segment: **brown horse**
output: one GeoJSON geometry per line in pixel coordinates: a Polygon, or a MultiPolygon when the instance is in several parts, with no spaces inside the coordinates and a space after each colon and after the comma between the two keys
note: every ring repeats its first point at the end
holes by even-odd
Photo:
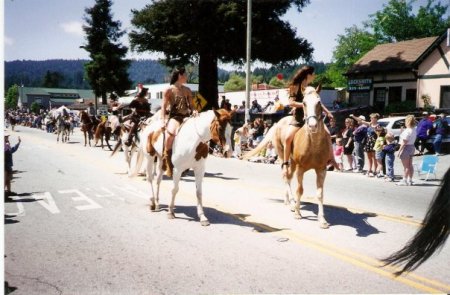
{"type": "Polygon", "coordinates": [[[100,140],[101,142],[101,146],[102,150],[104,146],[103,143],[103,138],[105,138],[105,141],[110,151],[112,151],[112,149],[109,143],[110,138],[112,133],[112,130],[110,126],[109,121],[105,121],[98,124],[96,129],[95,131],[94,142],[94,146],[97,146],[98,141],[100,140]]]}
{"type": "Polygon", "coordinates": [[[98,123],[97,122],[93,122],[89,116],[86,111],[81,111],[80,115],[81,127],[81,131],[83,132],[85,141],[85,147],[87,144],[87,142],[89,142],[89,146],[91,146],[91,142],[90,142],[93,137],[94,131],[98,123]]]}
{"type": "MultiPolygon", "coordinates": [[[[287,175],[285,179],[287,186],[285,203],[289,204],[291,193],[290,182],[296,172],[298,183],[298,187],[296,195],[295,209],[295,216],[298,220],[302,217],[300,211],[300,201],[304,191],[303,184],[303,177],[305,172],[313,168],[316,173],[317,196],[319,209],[318,216],[318,220],[322,228],[328,228],[329,226],[324,216],[323,203],[323,189],[326,172],[326,166],[329,159],[329,153],[331,142],[329,133],[326,130],[322,117],[322,106],[320,101],[320,97],[313,87],[307,87],[305,90],[304,106],[305,120],[305,125],[296,133],[292,143],[293,149],[287,175]]],[[[282,163],[288,160],[283,158],[283,151],[286,134],[286,129],[293,117],[289,116],[282,119],[278,123],[271,127],[263,141],[254,149],[245,155],[243,159],[248,159],[255,155],[271,141],[274,145],[282,163]]]]}

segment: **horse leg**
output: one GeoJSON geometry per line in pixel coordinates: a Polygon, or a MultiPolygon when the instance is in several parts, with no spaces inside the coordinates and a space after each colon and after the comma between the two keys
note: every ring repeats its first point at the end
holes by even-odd
{"type": "Polygon", "coordinates": [[[285,205],[291,205],[292,203],[291,211],[294,212],[295,208],[294,209],[295,204],[294,195],[292,191],[292,187],[291,184],[293,176],[297,168],[297,164],[293,161],[292,160],[289,168],[288,166],[288,173],[286,176],[282,176],[286,186],[285,199],[285,205]]]}
{"type": "Polygon", "coordinates": [[[316,173],[317,198],[318,202],[318,219],[320,226],[320,227],[324,229],[329,228],[329,225],[325,218],[323,203],[323,188],[326,175],[326,169],[315,169],[316,173]]]}
{"type": "Polygon", "coordinates": [[[297,177],[298,185],[296,197],[295,209],[295,213],[294,215],[295,219],[301,219],[302,217],[300,211],[300,204],[301,198],[303,194],[304,190],[303,185],[303,179],[304,173],[303,169],[299,168],[297,171],[297,177]]]}
{"type": "Polygon", "coordinates": [[[178,193],[179,189],[179,181],[181,176],[181,172],[176,169],[174,169],[173,178],[173,188],[171,192],[172,193],[171,200],[168,210],[169,210],[168,214],[168,218],[170,219],[174,219],[175,218],[174,209],[174,205],[176,194],[178,193]]]}
{"type": "Polygon", "coordinates": [[[86,131],[83,131],[84,135],[85,146],[84,144],[85,148],[87,145],[87,136],[86,131]]]}
{"type": "Polygon", "coordinates": [[[197,213],[200,220],[201,225],[204,226],[209,226],[210,222],[209,221],[205,215],[203,206],[202,201],[202,183],[204,175],[205,169],[204,163],[202,164],[200,168],[195,168],[194,170],[196,186],[197,206],[197,213]]]}
{"type": "Polygon", "coordinates": [[[145,155],[148,159],[146,168],[147,172],[147,181],[150,185],[151,191],[150,206],[150,210],[153,212],[157,210],[157,206],[159,211],[159,205],[156,200],[159,198],[155,197],[155,190],[153,185],[153,181],[154,177],[153,173],[152,173],[148,171],[153,171],[153,161],[150,161],[149,158],[153,159],[154,158],[149,155],[145,155]]]}

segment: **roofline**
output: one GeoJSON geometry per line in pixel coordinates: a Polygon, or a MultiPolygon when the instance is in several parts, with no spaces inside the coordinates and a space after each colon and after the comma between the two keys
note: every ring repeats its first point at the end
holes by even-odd
{"type": "Polygon", "coordinates": [[[438,36],[434,42],[416,59],[417,60],[412,63],[413,68],[417,68],[421,63],[424,59],[425,59],[441,44],[443,40],[445,40],[447,33],[447,29],[442,35],[438,36]]]}

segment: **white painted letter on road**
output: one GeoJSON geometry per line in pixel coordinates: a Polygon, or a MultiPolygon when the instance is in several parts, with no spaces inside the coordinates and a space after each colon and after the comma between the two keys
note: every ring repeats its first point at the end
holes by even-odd
{"type": "Polygon", "coordinates": [[[46,192],[42,194],[33,194],[32,197],[37,200],[38,203],[53,214],[57,214],[61,212],[60,211],[56,205],[56,204],[52,196],[49,192],[46,192]]]}
{"type": "Polygon", "coordinates": [[[69,193],[74,193],[79,195],[79,197],[73,197],[71,198],[75,201],[85,201],[89,203],[88,205],[76,206],[75,208],[79,210],[87,210],[103,208],[99,204],[95,202],[80,191],[75,189],[71,189],[73,190],[66,190],[60,191],[58,192],[62,194],[69,193]]]}

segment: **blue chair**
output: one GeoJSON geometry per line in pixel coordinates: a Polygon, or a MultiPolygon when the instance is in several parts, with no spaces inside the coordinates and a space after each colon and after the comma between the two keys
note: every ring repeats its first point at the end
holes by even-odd
{"type": "Polygon", "coordinates": [[[423,174],[427,174],[425,180],[426,182],[429,178],[430,174],[434,174],[436,180],[436,171],[438,160],[439,159],[437,155],[424,155],[420,167],[418,167],[417,172],[419,177],[423,174]]]}

